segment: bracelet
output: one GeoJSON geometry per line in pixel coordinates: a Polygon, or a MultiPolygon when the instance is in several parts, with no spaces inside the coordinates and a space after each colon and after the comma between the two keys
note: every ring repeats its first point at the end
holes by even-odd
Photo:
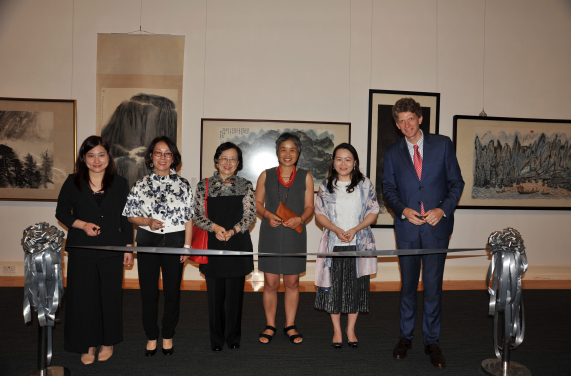
{"type": "Polygon", "coordinates": [[[184,244],[183,248],[187,248],[190,249],[191,247],[192,246],[188,244],[184,244]]]}
{"type": "Polygon", "coordinates": [[[236,235],[237,232],[235,228],[234,227],[230,230],[234,233],[233,234],[232,236],[236,235]]]}
{"type": "Polygon", "coordinates": [[[267,211],[267,210],[266,208],[262,215],[262,216],[265,220],[265,214],[267,211]]]}
{"type": "Polygon", "coordinates": [[[303,225],[305,225],[306,224],[304,220],[300,214],[299,218],[301,219],[303,225]]]}

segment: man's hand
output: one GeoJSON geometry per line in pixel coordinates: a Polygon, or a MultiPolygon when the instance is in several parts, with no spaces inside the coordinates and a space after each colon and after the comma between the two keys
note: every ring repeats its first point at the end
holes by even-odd
{"type": "Polygon", "coordinates": [[[404,208],[403,214],[408,221],[413,224],[418,226],[426,223],[426,220],[422,218],[421,214],[417,212],[410,208],[406,208],[405,210],[404,208]]]}
{"type": "Polygon", "coordinates": [[[425,213],[426,218],[425,216],[426,223],[430,224],[431,226],[435,226],[440,221],[444,214],[443,210],[439,208],[435,208],[425,213]]]}

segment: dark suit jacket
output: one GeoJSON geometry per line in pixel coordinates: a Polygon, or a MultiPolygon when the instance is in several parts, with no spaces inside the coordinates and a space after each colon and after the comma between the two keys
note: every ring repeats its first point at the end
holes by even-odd
{"type": "Polygon", "coordinates": [[[401,219],[404,209],[408,207],[420,213],[422,201],[426,212],[435,208],[443,209],[445,215],[435,227],[428,225],[435,239],[447,239],[452,233],[454,221],[454,211],[463,191],[464,183],[453,146],[451,140],[445,136],[424,133],[423,156],[423,165],[421,179],[419,180],[411,157],[404,138],[387,148],[384,157],[384,169],[382,178],[383,186],[383,195],[389,207],[393,210],[396,236],[398,240],[410,242],[418,238],[421,228],[411,223],[406,219],[401,219]]]}
{"type": "Polygon", "coordinates": [[[66,249],[78,256],[91,257],[123,257],[123,252],[93,250],[73,248],[73,246],[123,246],[133,243],[133,226],[122,214],[129,191],[128,182],[120,176],[115,175],[112,187],[108,190],[100,208],[97,204],[88,184],[84,181],[80,192],[74,184],[74,174],[70,174],[64,183],[59,194],[56,210],[56,218],[68,228],[68,234],[66,244],[66,249]],[[88,236],[83,229],[72,228],[73,223],[78,219],[99,225],[102,232],[97,236],[88,236]]]}

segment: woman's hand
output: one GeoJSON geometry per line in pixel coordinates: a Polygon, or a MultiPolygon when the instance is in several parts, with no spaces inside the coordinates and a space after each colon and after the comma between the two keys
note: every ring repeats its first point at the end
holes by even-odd
{"type": "Polygon", "coordinates": [[[189,257],[189,255],[180,255],[180,263],[184,263],[189,257]]]}
{"type": "MultiPolygon", "coordinates": [[[[124,254],[124,259],[123,264],[126,266],[130,266],[133,261],[133,253],[131,252],[127,252],[125,253],[124,254]]],[[[126,245],[129,246],[133,246],[131,245],[126,245]]]]}
{"type": "Polygon", "coordinates": [[[216,238],[220,241],[226,241],[226,234],[227,234],[226,230],[222,227],[214,223],[213,223],[211,228],[212,230],[215,234],[216,238]]]}
{"type": "Polygon", "coordinates": [[[343,235],[345,239],[344,242],[350,243],[352,241],[356,234],[357,230],[354,228],[344,232],[343,235]]]}
{"type": "Polygon", "coordinates": [[[154,231],[158,230],[164,227],[163,222],[159,220],[150,218],[147,218],[147,224],[150,229],[154,231]]]}
{"type": "Polygon", "coordinates": [[[338,227],[333,231],[336,234],[337,238],[343,242],[346,242],[345,237],[345,231],[338,227]]]}
{"type": "Polygon", "coordinates": [[[90,236],[97,236],[101,233],[100,228],[100,227],[92,223],[90,223],[86,222],[83,227],[83,229],[89,237],[90,236]]]}
{"type": "Polygon", "coordinates": [[[290,219],[283,223],[284,227],[289,227],[287,228],[295,229],[296,228],[302,224],[302,221],[300,217],[293,217],[295,218],[290,218],[290,219]]]}
{"type": "Polygon", "coordinates": [[[277,227],[283,223],[282,219],[276,215],[268,211],[267,210],[264,214],[266,219],[267,219],[271,227],[277,227]]]}

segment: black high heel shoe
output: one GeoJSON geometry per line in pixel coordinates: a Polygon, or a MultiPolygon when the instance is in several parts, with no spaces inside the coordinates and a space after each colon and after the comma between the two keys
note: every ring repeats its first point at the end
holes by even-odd
{"type": "Polygon", "coordinates": [[[145,348],[145,357],[150,357],[155,355],[157,350],[156,346],[155,349],[151,350],[147,350],[149,349],[145,348]]]}
{"type": "Polygon", "coordinates": [[[340,343],[332,342],[332,347],[335,349],[341,349],[343,347],[343,343],[340,343]]]}
{"type": "Polygon", "coordinates": [[[348,341],[347,343],[350,348],[357,348],[359,347],[359,343],[358,341],[354,342],[352,342],[348,341]]]}
{"type": "MultiPolygon", "coordinates": [[[[174,351],[174,346],[169,349],[162,348],[162,351],[164,355],[172,355],[174,351]]],[[[155,350],[156,352],[156,349],[155,350]]]]}

